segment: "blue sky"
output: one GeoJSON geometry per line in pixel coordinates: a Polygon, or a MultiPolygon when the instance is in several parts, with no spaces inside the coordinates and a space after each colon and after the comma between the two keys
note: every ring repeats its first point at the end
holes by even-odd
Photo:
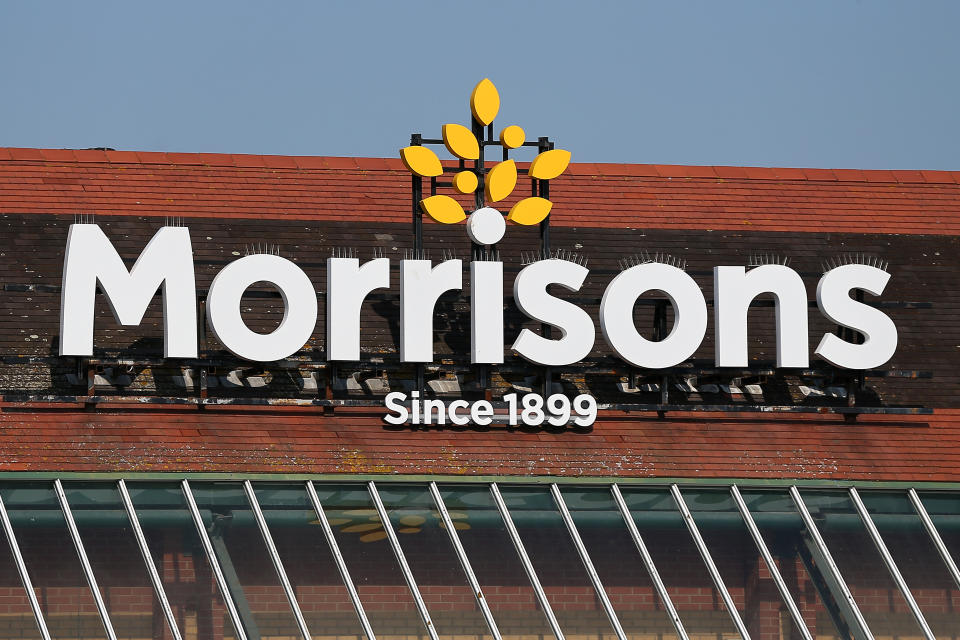
{"type": "Polygon", "coordinates": [[[960,141],[960,3],[905,1],[621,2],[186,2],[2,2],[0,12],[0,146],[13,146],[314,155],[394,156],[415,131],[437,136],[443,122],[468,122],[467,94],[486,75],[498,86],[503,103],[497,125],[520,124],[531,137],[546,135],[573,152],[574,161],[878,168],[960,169],[957,146],[960,141]]]}

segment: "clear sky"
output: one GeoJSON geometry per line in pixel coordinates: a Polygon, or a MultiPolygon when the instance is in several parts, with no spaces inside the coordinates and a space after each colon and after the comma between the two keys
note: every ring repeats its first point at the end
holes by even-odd
{"type": "Polygon", "coordinates": [[[960,2],[907,1],[605,2],[454,2],[199,2],[20,2],[0,1],[0,146],[79,148],[102,146],[120,149],[308,155],[395,156],[413,131],[436,136],[444,122],[468,123],[468,93],[486,75],[498,86],[503,103],[497,125],[520,124],[530,137],[546,135],[573,152],[574,161],[878,168],[960,169],[960,2]]]}

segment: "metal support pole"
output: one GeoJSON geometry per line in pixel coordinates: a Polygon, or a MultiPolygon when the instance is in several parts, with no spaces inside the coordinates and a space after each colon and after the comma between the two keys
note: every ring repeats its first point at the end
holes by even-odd
{"type": "Polygon", "coordinates": [[[311,640],[312,638],[279,555],[251,483],[248,479],[243,484],[245,494],[252,510],[258,528],[266,546],[273,565],[296,620],[297,625],[304,640],[311,640]]]}
{"type": "Polygon", "coordinates": [[[671,494],[681,514],[689,532],[700,554],[738,632],[744,640],[751,640],[749,633],[719,572],[692,516],[680,492],[678,485],[674,484],[670,488],[671,494]]]}
{"type": "MultiPolygon", "coordinates": [[[[815,559],[811,539],[805,531],[801,535],[801,543],[796,546],[797,553],[812,584],[819,595],[823,606],[830,617],[837,631],[839,640],[854,640],[848,621],[851,617],[843,613],[842,609],[835,596],[836,591],[831,587],[828,579],[819,567],[827,565],[823,559],[815,559]]],[[[820,558],[819,552],[816,557],[820,558]]]]}
{"type": "Polygon", "coordinates": [[[605,613],[614,629],[619,640],[628,640],[621,624],[586,548],[581,538],[571,515],[567,507],[557,484],[553,482],[550,486],[551,494],[584,566],[597,596],[605,613]]]}
{"type": "Polygon", "coordinates": [[[344,559],[319,499],[312,481],[307,480],[305,485],[306,490],[331,551],[333,557],[365,634],[368,640],[376,640],[376,638],[347,567],[344,559]]]}
{"type": "Polygon", "coordinates": [[[188,480],[184,479],[181,483],[181,488],[194,523],[209,564],[213,573],[237,636],[237,640],[247,640],[247,635],[241,622],[240,617],[214,550],[204,522],[198,508],[188,480]]]}
{"type": "Polygon", "coordinates": [[[958,588],[960,588],[960,570],[946,546],[922,502],[915,489],[911,488],[908,491],[909,498],[915,510],[921,519],[926,530],[953,579],[958,588]]]}
{"type": "MultiPolygon", "coordinates": [[[[198,329],[198,343],[201,355],[205,355],[207,347],[206,335],[207,331],[206,325],[207,321],[206,304],[206,298],[198,293],[197,300],[199,316],[198,329]]],[[[199,385],[199,389],[194,390],[198,393],[200,398],[208,398],[208,368],[202,365],[199,369],[198,381],[194,384],[199,385]]],[[[199,404],[198,407],[203,407],[203,404],[199,404]]]]}
{"type": "Polygon", "coordinates": [[[538,601],[547,618],[549,624],[557,640],[565,640],[556,617],[544,591],[531,561],[521,540],[511,516],[496,483],[491,483],[490,488],[492,496],[506,528],[508,534],[516,550],[533,588],[538,601]]]}
{"type": "Polygon", "coordinates": [[[71,538],[81,564],[82,569],[92,594],[107,636],[108,640],[117,640],[117,636],[114,630],[110,617],[82,542],[60,479],[54,479],[54,490],[60,505],[71,538]]]}
{"type": "Polygon", "coordinates": [[[798,629],[805,640],[814,640],[793,597],[788,588],[771,553],[768,548],[737,486],[733,484],[730,488],[731,495],[743,519],[750,534],[754,541],[793,620],[798,629]]]}
{"type": "Polygon", "coordinates": [[[837,604],[843,606],[847,613],[845,617],[853,636],[865,640],[874,640],[874,637],[847,586],[796,486],[790,486],[789,493],[802,519],[813,546],[817,551],[823,562],[824,577],[830,581],[841,597],[837,604]]]}
{"type": "Polygon", "coordinates": [[[404,578],[414,599],[416,607],[427,632],[432,640],[439,640],[439,637],[405,556],[400,545],[388,514],[374,482],[370,481],[367,486],[369,494],[378,513],[390,544],[399,565],[404,578]]]}
{"type": "Polygon", "coordinates": [[[182,640],[178,626],[151,553],[124,480],[119,479],[117,486],[125,510],[145,565],[156,595],[164,614],[169,629],[175,640],[182,640]]]}
{"type": "Polygon", "coordinates": [[[454,526],[444,501],[435,482],[429,482],[429,490],[462,568],[470,585],[478,605],[494,640],[501,640],[501,635],[483,593],[466,553],[462,545],[458,534],[454,526]]]}
{"type": "MultiPolygon", "coordinates": [[[[420,259],[423,252],[422,219],[423,215],[420,205],[423,194],[423,189],[422,178],[417,175],[412,175],[412,210],[414,241],[414,259],[420,259]]],[[[411,134],[411,146],[422,146],[422,134],[411,134]]]]}
{"type": "Polygon", "coordinates": [[[657,593],[668,614],[680,640],[689,640],[687,633],[645,543],[628,508],[620,490],[617,484],[613,484],[610,491],[627,527],[629,533],[639,552],[657,593]]]}
{"type": "MultiPolygon", "coordinates": [[[[484,127],[470,115],[472,132],[479,142],[479,154],[474,163],[474,171],[478,179],[478,185],[474,193],[474,203],[475,211],[485,207],[485,189],[486,177],[485,162],[484,127]]],[[[489,383],[489,366],[485,364],[476,364],[476,371],[477,381],[481,388],[487,389],[489,383]]],[[[471,259],[475,261],[488,258],[489,253],[486,246],[476,244],[471,241],[471,259]]],[[[496,245],[492,245],[491,250],[495,250],[496,245]]]]}
{"type": "Polygon", "coordinates": [[[927,640],[935,640],[935,636],[925,619],[911,592],[865,506],[860,497],[855,487],[850,487],[848,493],[870,537],[880,554],[890,574],[907,603],[908,607],[922,630],[927,640]]]}
{"type": "MultiPolygon", "coordinates": [[[[423,237],[423,213],[420,207],[420,203],[423,197],[423,182],[421,177],[417,175],[412,175],[412,212],[414,241],[413,254],[413,259],[418,260],[424,258],[423,237]]],[[[424,368],[422,364],[415,364],[415,387],[422,395],[424,391],[424,368]]],[[[411,146],[422,146],[422,134],[411,134],[411,146]]],[[[435,180],[430,183],[435,189],[435,180]]]]}
{"type": "MultiPolygon", "coordinates": [[[[550,215],[548,214],[539,224],[541,259],[549,259],[551,250],[550,235],[550,215]]],[[[543,384],[542,395],[545,400],[553,393],[552,386],[553,371],[551,367],[547,366],[543,370],[543,384]]],[[[549,181],[543,180],[537,180],[538,197],[549,199],[549,181]]],[[[538,142],[538,154],[554,148],[547,137],[539,137],[538,142]]],[[[545,339],[551,339],[552,327],[544,322],[541,326],[541,333],[545,339]]]]}
{"type": "Polygon", "coordinates": [[[1,497],[0,498],[0,520],[4,531],[22,583],[27,595],[39,632],[44,640],[51,640],[51,638],[30,577],[17,541],[8,513],[1,497]]]}

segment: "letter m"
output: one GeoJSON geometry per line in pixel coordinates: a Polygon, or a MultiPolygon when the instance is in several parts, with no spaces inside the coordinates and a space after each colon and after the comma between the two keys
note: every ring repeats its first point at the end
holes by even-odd
{"type": "Polygon", "coordinates": [[[152,238],[129,271],[109,239],[97,224],[72,224],[69,230],[63,268],[60,325],[60,356],[92,356],[95,298],[98,282],[118,323],[127,326],[139,325],[152,298],[162,285],[164,328],[164,357],[197,358],[196,301],[192,248],[188,229],[181,227],[162,227],[152,238]]]}

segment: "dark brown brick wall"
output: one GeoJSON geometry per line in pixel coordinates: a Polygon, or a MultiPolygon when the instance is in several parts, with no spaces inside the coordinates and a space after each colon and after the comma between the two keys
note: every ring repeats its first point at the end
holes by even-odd
{"type": "MultiPolygon", "coordinates": [[[[889,261],[892,278],[881,300],[885,302],[927,302],[934,308],[895,308],[886,310],[899,327],[899,348],[888,369],[931,372],[934,380],[870,379],[870,390],[858,402],[952,407],[960,386],[952,372],[960,365],[960,325],[952,321],[960,306],[960,295],[953,286],[960,271],[956,237],[945,236],[791,233],[580,228],[558,228],[552,235],[553,246],[587,256],[591,274],[580,293],[569,297],[582,303],[597,321],[598,301],[608,283],[619,272],[618,261],[642,251],[665,252],[684,259],[708,301],[712,300],[712,266],[746,264],[754,253],[767,253],[792,258],[791,266],[803,275],[812,301],[823,260],[857,252],[889,261]]],[[[335,247],[352,247],[366,260],[378,246],[394,261],[392,290],[373,294],[362,314],[362,347],[365,354],[398,363],[399,301],[398,264],[412,243],[407,225],[318,221],[236,220],[226,227],[220,220],[196,219],[190,221],[198,288],[205,291],[216,272],[256,243],[280,245],[281,254],[297,262],[309,274],[320,294],[321,313],[314,336],[298,356],[322,361],[324,350],[324,318],[325,260],[335,247]]],[[[69,216],[7,215],[0,218],[0,282],[5,288],[0,316],[0,356],[49,356],[57,354],[59,326],[59,284],[69,216]],[[21,285],[35,285],[33,290],[19,291],[21,285]]],[[[162,357],[162,306],[158,295],[140,327],[119,327],[100,295],[95,337],[97,355],[162,357]]],[[[442,297],[435,322],[437,359],[467,365],[469,354],[469,273],[465,273],[465,291],[442,297]]],[[[49,367],[18,364],[0,368],[0,388],[6,392],[77,393],[84,388],[68,387],[64,375],[75,370],[74,359],[61,359],[49,367]]],[[[533,327],[514,306],[509,293],[513,276],[521,267],[521,252],[537,244],[535,230],[512,227],[501,247],[506,270],[506,340],[509,347],[521,327],[533,327]]],[[[154,218],[102,217],[97,220],[131,265],[163,220],[154,218]]],[[[273,382],[260,395],[284,397],[299,394],[289,369],[245,363],[231,356],[209,335],[203,352],[252,371],[271,370],[273,382]]],[[[751,356],[758,365],[771,366],[775,356],[772,309],[759,307],[750,312],[751,356]]],[[[469,244],[461,226],[428,225],[425,244],[438,261],[444,248],[468,258],[469,244]]],[[[128,394],[181,395],[169,380],[175,369],[137,367],[128,394]]],[[[270,331],[283,316],[280,298],[246,298],[245,316],[254,330],[270,331]]],[[[582,367],[570,367],[570,378],[603,400],[617,403],[627,399],[615,390],[616,375],[597,376],[582,367]]],[[[789,375],[767,386],[768,404],[810,403],[799,394],[798,385],[830,384],[831,380],[804,380],[789,375]]],[[[624,375],[629,369],[611,354],[598,330],[591,361],[605,369],[617,366],[624,375]]],[[[835,330],[814,308],[810,308],[810,352],[825,333],[835,330]]],[[[695,359],[700,366],[713,367],[713,322],[695,359]]],[[[640,305],[635,316],[637,324],[649,337],[653,323],[653,306],[640,305]]],[[[501,385],[539,372],[534,370],[505,373],[501,385]]],[[[509,355],[507,364],[524,366],[524,361],[509,355]]],[[[704,397],[706,404],[727,402],[724,398],[704,397]]],[[[411,367],[394,375],[411,379],[411,367]]],[[[640,399],[655,402],[655,393],[640,399]]]]}

